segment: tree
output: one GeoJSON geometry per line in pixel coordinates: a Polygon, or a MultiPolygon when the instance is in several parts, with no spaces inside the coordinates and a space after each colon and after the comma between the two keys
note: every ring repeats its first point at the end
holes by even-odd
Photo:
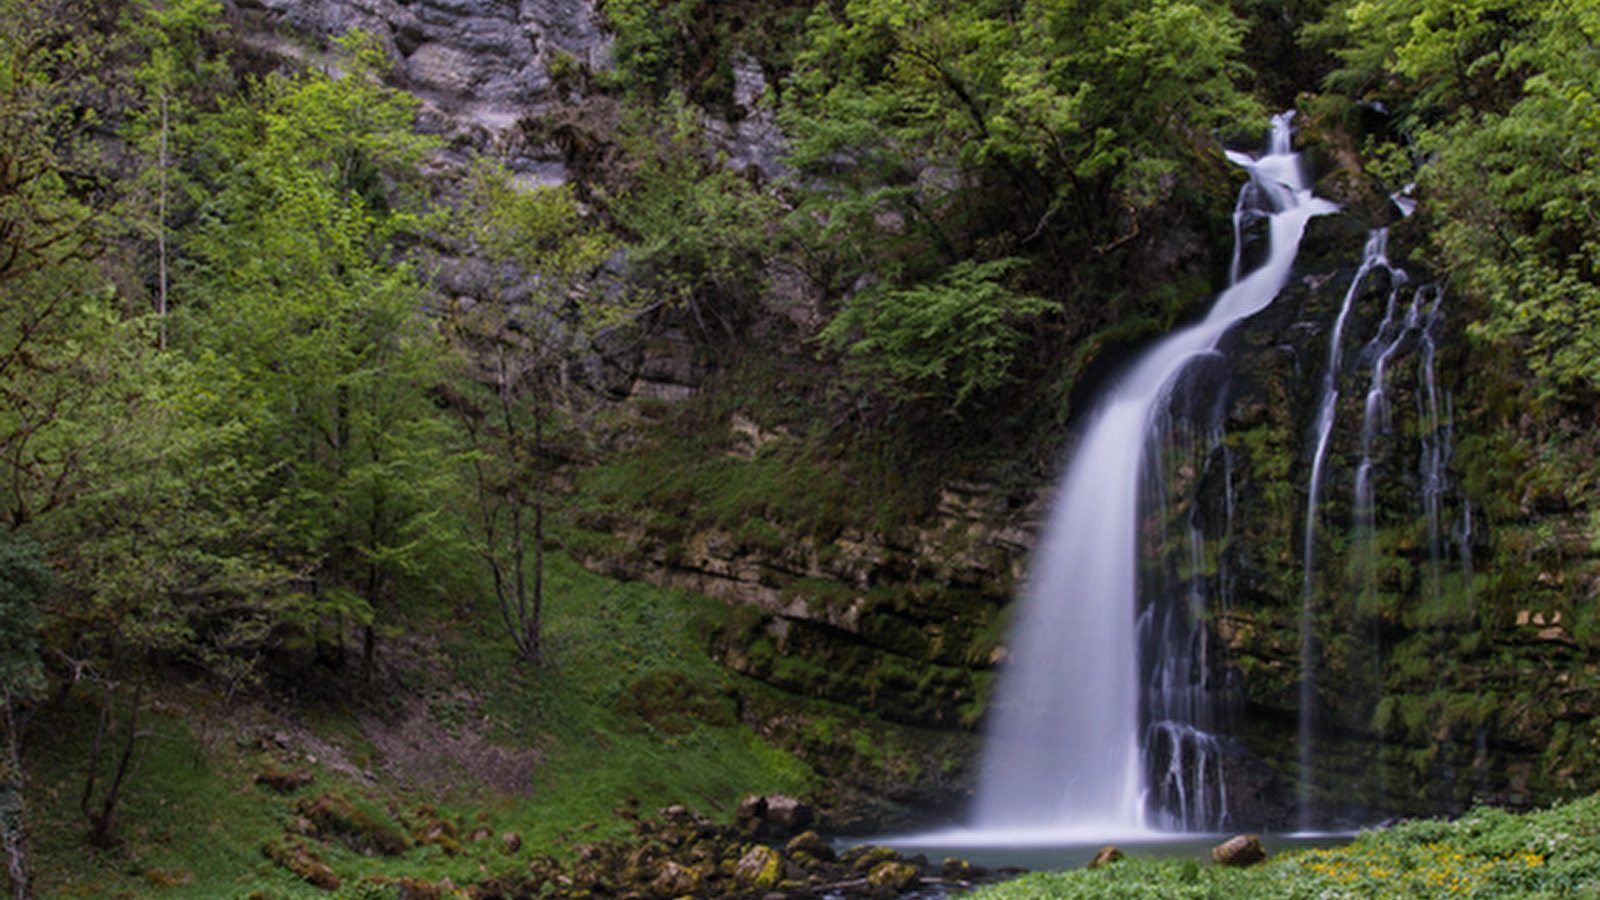
{"type": "Polygon", "coordinates": [[[86,474],[114,443],[114,413],[99,436],[89,431],[100,414],[111,414],[119,402],[113,366],[103,366],[118,352],[107,344],[106,280],[95,264],[103,249],[102,226],[107,210],[101,199],[84,135],[93,121],[80,110],[78,92],[91,82],[102,58],[89,27],[89,11],[71,3],[43,4],[0,1],[0,521],[17,528],[65,503],[84,488],[86,474]]]}
{"type": "Polygon", "coordinates": [[[21,747],[20,707],[35,698],[45,685],[38,653],[37,615],[35,605],[53,586],[54,578],[37,543],[13,531],[9,526],[0,525],[0,742],[0,833],[14,900],[27,900],[32,897],[32,866],[27,837],[21,747]]]}
{"type": "Polygon", "coordinates": [[[793,77],[784,85],[782,119],[794,140],[796,214],[788,218],[814,256],[817,279],[843,301],[824,338],[871,372],[892,376],[897,397],[933,397],[955,406],[1008,376],[1000,369],[1040,334],[1052,308],[1076,317],[1093,316],[1117,285],[1094,286],[1157,209],[1181,203],[1182,188],[1215,157],[1213,131],[1256,116],[1256,106],[1242,86],[1248,74],[1239,62],[1245,25],[1223,4],[1200,0],[1089,0],[986,0],[975,4],[936,0],[824,3],[813,13],[793,77]],[[1034,296],[1067,301],[1054,308],[1034,296]],[[975,323],[970,348],[961,334],[975,323]]]}
{"type": "Polygon", "coordinates": [[[883,287],[856,292],[822,332],[821,341],[842,349],[892,386],[892,390],[911,396],[935,395],[952,412],[958,412],[975,393],[997,389],[1009,379],[1013,354],[1024,338],[1018,325],[1058,307],[1056,303],[1015,293],[1004,284],[1005,277],[1019,267],[1021,260],[1009,259],[986,263],[960,262],[935,281],[898,290],[883,287]]]}
{"type": "Polygon", "coordinates": [[[1527,3],[1486,0],[1447,4],[1431,0],[1391,0],[1338,5],[1315,36],[1335,43],[1344,65],[1331,82],[1366,99],[1382,99],[1394,106],[1415,152],[1415,177],[1445,266],[1471,294],[1489,301],[1491,314],[1473,329],[1482,338],[1517,345],[1546,394],[1600,386],[1600,381],[1600,190],[1595,171],[1600,149],[1600,69],[1593,65],[1600,18],[1593,5],[1543,0],[1527,3]]]}
{"type": "Polygon", "coordinates": [[[451,395],[451,406],[466,430],[471,448],[469,462],[476,503],[477,551],[488,568],[508,635],[526,662],[542,666],[547,662],[543,637],[544,565],[551,457],[548,435],[560,413],[573,411],[574,367],[594,350],[596,336],[629,320],[639,307],[627,295],[592,286],[592,273],[612,254],[609,239],[580,213],[568,188],[522,189],[496,164],[479,160],[470,171],[460,207],[451,219],[467,255],[486,263],[493,272],[483,300],[457,305],[450,318],[451,343],[468,391],[451,395]]]}
{"type": "MultiPolygon", "coordinates": [[[[795,74],[786,86],[784,120],[796,139],[791,161],[806,175],[824,179],[832,190],[815,195],[810,213],[831,227],[899,231],[905,248],[942,258],[927,275],[972,254],[981,242],[1001,242],[1000,254],[1045,239],[1059,244],[1065,260],[1076,261],[1113,244],[1137,224],[1138,216],[1171,194],[1179,168],[1195,154],[1195,138],[1252,113],[1255,107],[1238,84],[1246,74],[1238,62],[1243,25],[1225,6],[1198,0],[1165,0],[1155,3],[991,0],[977,4],[926,0],[830,4],[813,13],[795,74]]],[[[842,275],[851,280],[862,269],[850,264],[842,275]]]]}
{"type": "Polygon", "coordinates": [[[275,513],[272,545],[279,565],[304,574],[297,617],[309,636],[340,649],[346,629],[359,629],[369,672],[383,618],[394,613],[402,598],[438,596],[447,580],[455,530],[446,524],[450,448],[447,425],[426,394],[437,377],[436,343],[421,311],[423,290],[415,265],[402,257],[398,241],[423,227],[405,189],[434,142],[413,132],[417,101],[380,84],[381,51],[357,34],[342,41],[344,75],[269,76],[201,122],[216,136],[201,175],[214,192],[192,241],[183,350],[195,355],[206,391],[222,399],[204,404],[214,424],[240,423],[238,454],[264,476],[256,489],[259,500],[275,513]]]}
{"type": "Polygon", "coordinates": [[[783,208],[774,191],[756,185],[748,173],[734,172],[708,146],[702,126],[703,113],[676,94],[668,97],[659,112],[636,112],[622,122],[622,143],[633,163],[630,181],[606,206],[627,243],[626,256],[630,281],[658,297],[664,305],[686,311],[703,333],[737,337],[754,312],[767,266],[777,245],[783,208]]]}
{"type": "MultiPolygon", "coordinates": [[[[173,205],[174,179],[181,177],[181,169],[173,164],[183,153],[178,139],[188,137],[181,124],[191,118],[196,93],[220,80],[224,67],[217,60],[208,59],[202,47],[202,37],[217,26],[222,7],[220,0],[169,0],[159,4],[149,0],[138,0],[124,11],[122,24],[136,52],[148,55],[132,74],[143,105],[132,114],[127,136],[141,152],[143,168],[135,184],[155,192],[153,218],[134,215],[135,230],[155,238],[157,259],[156,310],[158,318],[158,348],[166,350],[170,276],[169,220],[173,205]]],[[[149,215],[148,202],[140,212],[149,215]]]]}

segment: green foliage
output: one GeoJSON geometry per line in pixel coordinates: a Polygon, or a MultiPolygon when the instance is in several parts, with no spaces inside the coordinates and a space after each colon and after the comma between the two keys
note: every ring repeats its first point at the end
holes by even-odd
{"type": "Polygon", "coordinates": [[[1454,822],[1419,820],[1360,835],[1346,847],[1285,853],[1246,870],[1214,866],[1197,870],[1192,861],[1130,858],[1091,870],[1033,874],[976,891],[975,900],[1123,900],[1139,897],[1204,900],[1223,896],[1243,900],[1353,900],[1402,896],[1433,900],[1467,897],[1483,900],[1539,900],[1580,895],[1600,887],[1595,875],[1600,846],[1596,823],[1600,800],[1594,797],[1522,817],[1484,807],[1454,822]]]}
{"type": "Polygon", "coordinates": [[[797,138],[791,161],[803,171],[827,176],[842,192],[818,197],[816,206],[833,230],[858,222],[861,216],[891,215],[944,253],[980,236],[949,232],[945,223],[983,207],[981,194],[1002,185],[999,202],[1014,204],[1006,227],[1052,233],[1071,244],[1069,258],[1115,240],[1120,225],[1112,213],[1125,206],[1136,214],[1171,195],[1177,170],[1193,151],[1188,134],[1234,121],[1253,105],[1234,82],[1245,74],[1236,61],[1243,26],[1225,6],[1188,0],[1154,3],[1100,2],[948,3],[937,0],[900,0],[896,2],[848,3],[815,12],[787,94],[786,127],[797,138]],[[1017,214],[1033,215],[1018,226],[1017,214]]]}
{"type": "Polygon", "coordinates": [[[101,254],[106,201],[93,174],[95,163],[90,138],[96,115],[79,111],[103,63],[103,48],[90,28],[95,17],[75,3],[6,3],[0,6],[0,168],[0,520],[18,528],[93,489],[115,455],[123,412],[131,400],[122,375],[142,365],[138,328],[125,327],[97,259],[101,254]]]}
{"type": "Polygon", "coordinates": [[[200,423],[238,428],[231,456],[260,479],[251,492],[270,516],[266,544],[277,562],[297,572],[302,593],[333,598],[352,590],[379,611],[391,607],[402,594],[435,595],[446,584],[452,534],[443,499],[452,488],[450,427],[424,393],[438,376],[434,339],[417,313],[421,290],[413,265],[396,259],[394,241],[420,223],[389,183],[403,185],[432,142],[412,133],[415,102],[378,84],[374,47],[357,36],[344,41],[349,70],[338,79],[322,75],[270,76],[202,121],[215,135],[206,175],[214,192],[192,244],[193,260],[183,294],[189,300],[179,343],[197,361],[189,408],[200,423]]]}
{"type": "Polygon", "coordinates": [[[1001,283],[1021,265],[1021,260],[1009,259],[980,264],[960,262],[935,281],[902,289],[866,290],[853,295],[820,335],[822,342],[844,349],[872,372],[909,394],[932,393],[948,399],[949,409],[958,410],[973,394],[995,390],[1009,380],[1013,355],[1024,337],[1018,323],[1056,309],[1057,303],[1017,294],[1001,283]]]}
{"type": "Polygon", "coordinates": [[[546,434],[558,413],[575,413],[569,374],[604,332],[626,326],[638,307],[629,295],[590,287],[593,273],[610,254],[610,242],[577,207],[568,188],[524,190],[498,165],[480,158],[470,170],[460,207],[453,212],[445,227],[466,244],[469,252],[496,272],[483,303],[457,304],[452,310],[448,332],[462,389],[450,393],[450,406],[467,433],[469,478],[475,490],[475,551],[488,565],[508,632],[527,661],[543,665],[543,566],[550,451],[546,434]]]}
{"type": "Polygon", "coordinates": [[[639,95],[644,105],[678,91],[706,108],[726,110],[734,103],[736,61],[740,56],[759,62],[770,71],[785,72],[794,51],[792,36],[802,32],[805,15],[813,4],[807,0],[782,0],[776,3],[751,0],[602,0],[598,8],[615,36],[611,51],[618,67],[607,80],[639,95]]]}
{"type": "Polygon", "coordinates": [[[618,228],[627,236],[627,257],[632,277],[665,302],[687,308],[703,330],[717,324],[726,332],[739,334],[751,315],[753,302],[760,296],[771,252],[778,246],[777,225],[782,213],[779,200],[710,152],[702,126],[703,112],[676,93],[666,98],[659,114],[637,113],[625,121],[623,144],[635,162],[630,187],[609,205],[618,228]]]}
{"type": "Polygon", "coordinates": [[[1487,0],[1465,4],[1412,0],[1340,4],[1315,35],[1336,43],[1345,66],[1331,82],[1351,92],[1401,105],[1421,166],[1416,178],[1445,263],[1469,292],[1490,302],[1491,314],[1474,327],[1479,337],[1520,347],[1543,392],[1562,394],[1596,383],[1598,350],[1591,338],[1600,319],[1600,222],[1595,206],[1600,82],[1591,54],[1600,30],[1600,14],[1589,4],[1487,0]]]}
{"type": "Polygon", "coordinates": [[[1328,77],[1330,87],[1359,96],[1367,96],[1394,104],[1414,124],[1481,110],[1502,103],[1507,94],[1500,81],[1507,58],[1505,52],[1543,4],[1533,5],[1496,0],[1475,0],[1466,3],[1435,0],[1384,0],[1380,2],[1344,2],[1333,5],[1323,20],[1305,29],[1305,42],[1331,46],[1342,66],[1328,77]]]}
{"type": "Polygon", "coordinates": [[[30,699],[43,688],[43,674],[37,654],[38,620],[35,604],[55,585],[55,578],[47,564],[42,550],[37,543],[5,526],[0,526],[0,698],[0,702],[30,699]]]}

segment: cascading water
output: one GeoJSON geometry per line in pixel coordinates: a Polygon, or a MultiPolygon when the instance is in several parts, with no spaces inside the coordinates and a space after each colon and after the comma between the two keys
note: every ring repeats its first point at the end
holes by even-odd
{"type": "MultiPolygon", "coordinates": [[[[1217,298],[1206,317],[1156,343],[1119,379],[1093,412],[1058,491],[1051,517],[1038,545],[1029,590],[1013,633],[1012,654],[1002,678],[984,758],[974,819],[981,830],[1105,834],[1141,832],[1150,826],[1142,720],[1148,717],[1148,733],[1175,735],[1177,744],[1199,749],[1186,735],[1200,730],[1200,724],[1172,717],[1196,715],[1192,705],[1170,697],[1142,716],[1139,636],[1136,622],[1139,502],[1144,453],[1151,427],[1180,374],[1195,360],[1213,354],[1220,338],[1237,323],[1267,307],[1286,284],[1307,222],[1338,207],[1312,196],[1290,143],[1289,116],[1275,118],[1270,147],[1261,158],[1228,154],[1251,175],[1235,212],[1236,247],[1233,284],[1217,298]],[[1267,256],[1255,270],[1241,275],[1241,240],[1246,223],[1267,221],[1267,256]]],[[[1168,750],[1179,760],[1190,750],[1168,750]]]]}
{"type": "Polygon", "coordinates": [[[1344,332],[1357,298],[1374,272],[1387,273],[1390,279],[1389,304],[1392,308],[1397,287],[1405,280],[1404,274],[1390,266],[1387,256],[1387,230],[1380,228],[1369,234],[1361,263],[1346,292],[1329,339],[1327,364],[1324,374],[1313,438],[1313,453],[1304,526],[1302,563],[1304,572],[1300,627],[1300,658],[1301,662],[1299,744],[1301,774],[1299,824],[1304,830],[1311,827],[1313,784],[1313,736],[1316,706],[1316,652],[1314,619],[1317,521],[1329,444],[1339,403],[1344,332]]]}
{"type": "Polygon", "coordinates": [[[1146,452],[1147,479],[1140,507],[1146,511],[1141,529],[1147,545],[1140,574],[1141,607],[1136,629],[1140,646],[1144,720],[1143,751],[1152,826],[1173,830],[1210,830],[1229,821],[1226,764],[1230,750],[1225,736],[1236,722],[1225,689],[1225,656],[1215,647],[1208,612],[1227,609],[1231,588],[1228,567],[1214,552],[1232,537],[1232,460],[1223,426],[1226,392],[1217,388],[1228,379],[1227,366],[1197,363],[1181,376],[1163,415],[1157,416],[1146,452]],[[1163,545],[1174,549],[1172,553],[1150,552],[1163,545]]]}

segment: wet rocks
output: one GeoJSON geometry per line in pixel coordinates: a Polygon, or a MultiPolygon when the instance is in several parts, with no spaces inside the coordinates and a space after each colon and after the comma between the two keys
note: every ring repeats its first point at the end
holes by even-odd
{"type": "MultiPolygon", "coordinates": [[[[449,888],[413,880],[405,886],[404,897],[456,896],[485,900],[590,900],[601,897],[658,900],[692,898],[740,900],[800,900],[819,897],[885,900],[932,886],[963,887],[988,872],[953,858],[933,869],[922,855],[908,858],[887,847],[857,846],[840,853],[815,830],[783,835],[782,843],[756,839],[755,833],[775,834],[813,820],[811,806],[795,798],[777,794],[746,797],[735,825],[720,824],[681,804],[662,808],[653,816],[640,815],[632,806],[618,809],[615,814],[633,827],[631,837],[589,841],[573,847],[575,859],[567,865],[546,854],[525,858],[515,832],[505,832],[500,849],[515,860],[509,870],[484,874],[482,881],[449,888]]],[[[373,837],[388,828],[401,840],[408,826],[416,845],[453,842],[456,828],[423,807],[387,819],[374,800],[328,793],[296,803],[289,831],[262,847],[265,856],[312,884],[333,891],[346,883],[329,863],[329,849],[355,848],[365,854],[397,852],[401,844],[373,837]]],[[[474,831],[473,843],[488,838],[474,831]]]]}
{"type": "Polygon", "coordinates": [[[634,824],[633,838],[585,843],[579,850],[579,860],[566,872],[551,857],[540,857],[528,865],[538,892],[557,899],[590,896],[630,897],[634,900],[678,900],[682,898],[757,898],[858,897],[882,900],[934,884],[966,884],[964,880],[943,873],[969,875],[983,871],[957,860],[946,861],[942,870],[931,873],[923,857],[906,858],[887,847],[854,847],[840,854],[816,831],[801,831],[780,844],[753,840],[753,830],[783,828],[767,818],[777,809],[776,822],[811,821],[799,810],[808,806],[784,795],[746,797],[735,825],[720,825],[680,805],[659,810],[654,819],[630,814],[622,817],[634,824]]]}
{"type": "Polygon", "coordinates": [[[766,839],[787,839],[799,834],[811,825],[815,818],[815,809],[808,803],[783,794],[772,794],[767,796],[749,795],[742,799],[736,810],[736,819],[741,830],[754,837],[766,839]]]}

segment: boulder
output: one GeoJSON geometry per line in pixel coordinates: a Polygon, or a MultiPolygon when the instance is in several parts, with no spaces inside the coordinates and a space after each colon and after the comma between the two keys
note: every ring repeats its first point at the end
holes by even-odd
{"type": "Polygon", "coordinates": [[[777,885],[783,874],[783,861],[779,852],[768,846],[757,844],[744,853],[735,866],[733,876],[737,889],[747,891],[769,891],[777,885]]]}
{"type": "Polygon", "coordinates": [[[1257,835],[1238,835],[1213,848],[1210,853],[1211,862],[1216,865],[1235,867],[1248,867],[1264,860],[1267,854],[1263,848],[1257,835]]]}
{"type": "Polygon", "coordinates": [[[921,876],[917,868],[908,862],[891,860],[879,863],[867,875],[867,883],[874,889],[899,893],[904,892],[918,883],[921,876]]]}
{"type": "Polygon", "coordinates": [[[784,794],[773,794],[765,796],[748,795],[741,800],[735,813],[740,829],[758,838],[788,839],[806,830],[815,819],[815,809],[811,804],[784,794]]]}
{"type": "Polygon", "coordinates": [[[984,867],[974,865],[966,860],[954,857],[950,857],[943,860],[941,867],[941,877],[948,880],[967,882],[988,876],[989,870],[984,867]]]}
{"type": "Polygon", "coordinates": [[[817,832],[808,830],[796,836],[787,843],[785,850],[791,856],[801,853],[805,853],[818,860],[825,861],[832,861],[836,859],[836,854],[831,844],[820,836],[817,832]]]}
{"type": "Polygon", "coordinates": [[[1114,846],[1106,846],[1096,853],[1086,866],[1091,869],[1097,868],[1117,862],[1123,859],[1125,855],[1120,849],[1114,846]]]}
{"type": "Polygon", "coordinates": [[[811,825],[815,817],[815,812],[812,805],[796,798],[781,794],[772,794],[767,799],[767,821],[771,829],[779,833],[790,835],[799,833],[811,825]]]}
{"type": "Polygon", "coordinates": [[[655,878],[650,882],[649,891],[656,896],[681,897],[700,893],[704,885],[704,880],[698,871],[673,861],[666,861],[660,868],[655,878]]]}

